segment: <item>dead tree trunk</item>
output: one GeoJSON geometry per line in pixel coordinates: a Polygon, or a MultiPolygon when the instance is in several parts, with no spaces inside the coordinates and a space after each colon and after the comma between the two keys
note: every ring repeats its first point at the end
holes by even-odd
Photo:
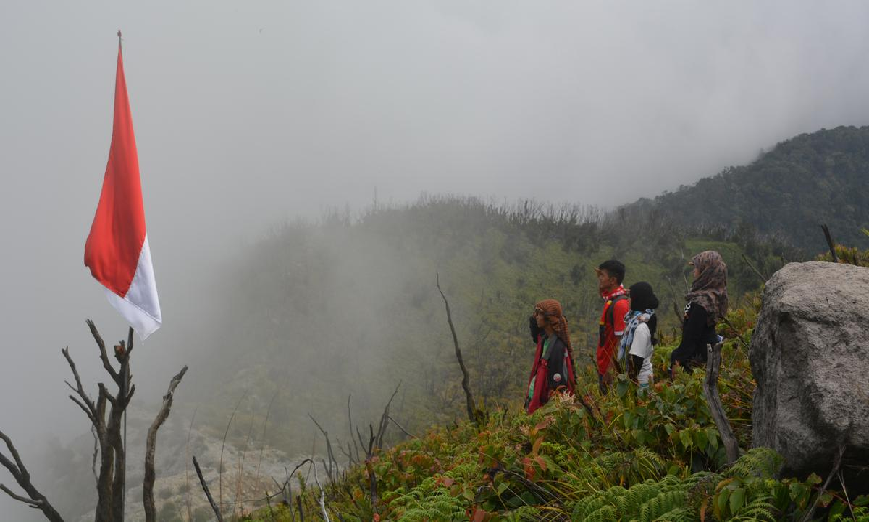
{"type": "MultiPolygon", "coordinates": [[[[114,348],[114,357],[120,367],[115,367],[110,360],[105,343],[93,322],[87,319],[88,326],[99,350],[101,362],[117,388],[117,392],[113,395],[103,383],[98,383],[98,394],[95,401],[85,391],[75,364],[67,348],[62,349],[62,354],[67,361],[75,382],[75,387],[69,381],[65,381],[73,393],[68,396],[85,414],[91,422],[100,458],[99,472],[96,477],[97,499],[95,522],[120,522],[124,521],[125,463],[126,449],[124,445],[122,426],[125,411],[135,391],[135,385],[131,385],[130,356],[133,349],[133,328],[129,329],[127,341],[122,340],[114,348]]],[[[15,462],[0,454],[0,462],[12,475],[30,498],[17,495],[0,483],[0,489],[13,498],[41,511],[51,522],[62,522],[62,518],[41,493],[30,483],[30,477],[11,441],[1,432],[0,437],[6,444],[15,462]]],[[[170,389],[170,406],[172,393],[177,385],[174,379],[170,389]]],[[[149,440],[152,459],[151,469],[153,473],[153,444],[149,440]]],[[[175,378],[180,380],[187,367],[175,378]]],[[[165,415],[168,415],[168,407],[164,404],[165,415]]],[[[157,430],[152,426],[155,437],[157,430]]]]}
{"type": "Polygon", "coordinates": [[[704,394],[710,409],[711,414],[716,425],[725,448],[728,465],[732,464],[739,458],[740,448],[724,411],[717,387],[721,360],[721,353],[722,343],[718,343],[714,347],[707,344],[708,355],[706,375],[703,384],[704,394]]]}
{"type": "Polygon", "coordinates": [[[443,299],[449,325],[454,343],[456,357],[462,372],[462,387],[465,395],[467,412],[470,421],[475,424],[477,423],[475,412],[476,410],[469,384],[469,374],[465,366],[453,322],[451,317],[451,313],[448,301],[439,284],[439,274],[436,280],[438,290],[443,299]]]}
{"type": "Polygon", "coordinates": [[[156,440],[157,432],[168,417],[172,404],[175,390],[180,383],[188,368],[185,365],[180,372],[172,378],[167,393],[164,397],[162,407],[148,431],[146,442],[145,471],[143,483],[143,500],[146,522],[156,522],[156,512],[153,491],[155,476],[154,462],[156,445],[156,440]]]}
{"type": "MultiPolygon", "coordinates": [[[[118,390],[115,395],[111,394],[103,383],[98,383],[98,400],[95,408],[89,408],[93,404],[81,386],[80,380],[67,349],[63,352],[69,363],[78,386],[73,389],[84,404],[83,410],[91,409],[89,417],[96,431],[100,447],[100,471],[97,483],[98,501],[95,522],[118,522],[124,520],[125,462],[125,449],[122,434],[122,422],[124,413],[135,391],[135,385],[131,385],[130,358],[133,348],[133,331],[130,327],[127,341],[121,341],[114,348],[114,357],[121,367],[116,370],[110,361],[105,343],[92,320],[86,320],[100,352],[100,357],[104,368],[116,385],[118,390]],[[107,404],[110,407],[107,420],[106,415],[107,404]]],[[[71,400],[82,406],[75,396],[70,395],[71,400]]]]}

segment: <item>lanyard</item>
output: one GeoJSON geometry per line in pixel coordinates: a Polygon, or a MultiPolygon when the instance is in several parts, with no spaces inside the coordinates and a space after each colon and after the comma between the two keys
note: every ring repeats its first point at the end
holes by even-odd
{"type": "Polygon", "coordinates": [[[544,342],[543,351],[541,357],[542,359],[546,359],[548,354],[548,350],[550,346],[552,339],[552,337],[548,337],[544,342]]]}

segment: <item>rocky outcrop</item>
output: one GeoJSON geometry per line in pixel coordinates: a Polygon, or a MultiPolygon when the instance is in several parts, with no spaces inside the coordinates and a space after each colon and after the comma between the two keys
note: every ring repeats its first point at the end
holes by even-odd
{"type": "Polygon", "coordinates": [[[757,384],[753,405],[753,445],[773,448],[785,457],[784,474],[806,475],[812,471],[826,477],[832,467],[834,455],[843,443],[846,447],[843,463],[848,485],[869,484],[869,472],[860,472],[856,466],[869,466],[869,269],[825,262],[789,263],[767,282],[763,297],[763,303],[750,349],[752,371],[757,384]]]}

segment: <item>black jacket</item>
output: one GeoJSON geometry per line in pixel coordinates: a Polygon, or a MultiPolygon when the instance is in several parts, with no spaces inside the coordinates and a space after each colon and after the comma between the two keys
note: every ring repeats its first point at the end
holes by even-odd
{"type": "Polygon", "coordinates": [[[715,331],[715,325],[708,324],[708,312],[702,307],[695,303],[689,303],[685,310],[682,339],[680,345],[671,353],[671,366],[677,362],[682,366],[690,371],[691,366],[705,363],[707,356],[707,344],[715,344],[717,340],[717,335],[715,331]]]}
{"type": "MultiPolygon", "coordinates": [[[[564,363],[566,346],[562,340],[556,336],[553,336],[553,340],[550,344],[549,349],[545,356],[548,366],[547,378],[549,391],[553,391],[562,386],[567,386],[567,373],[568,369],[564,363]]],[[[544,343],[546,338],[544,334],[544,343]]]]}

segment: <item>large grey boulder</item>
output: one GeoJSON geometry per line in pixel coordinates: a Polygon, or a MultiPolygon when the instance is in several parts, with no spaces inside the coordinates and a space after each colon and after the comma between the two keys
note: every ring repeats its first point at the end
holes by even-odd
{"type": "Polygon", "coordinates": [[[869,466],[869,269],[825,262],[789,263],[767,282],[763,296],[763,303],[750,349],[751,368],[757,384],[753,402],[753,445],[773,448],[785,457],[784,474],[802,476],[814,471],[824,478],[828,474],[840,444],[845,444],[846,486],[869,485],[869,472],[860,473],[855,466],[869,466]]]}

